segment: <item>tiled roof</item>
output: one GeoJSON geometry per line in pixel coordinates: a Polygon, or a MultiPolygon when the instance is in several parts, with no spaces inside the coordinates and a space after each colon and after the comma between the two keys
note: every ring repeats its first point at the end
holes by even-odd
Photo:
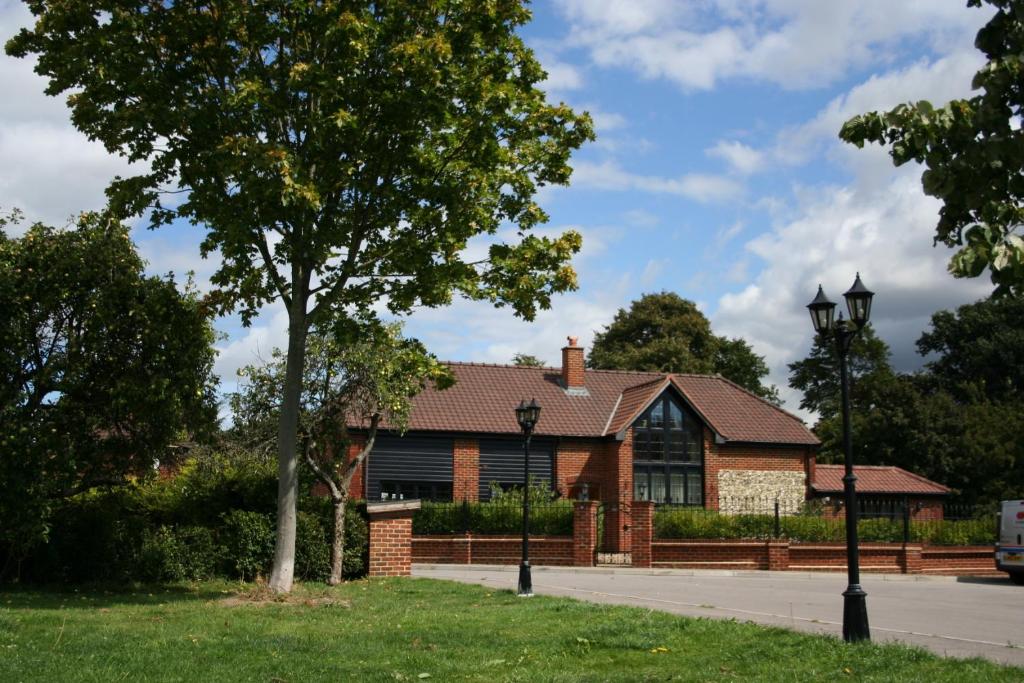
{"type": "MultiPolygon", "coordinates": [[[[917,494],[933,495],[950,493],[950,489],[926,478],[895,466],[854,466],[854,472],[857,478],[856,487],[858,493],[917,494]]],[[[812,488],[818,493],[842,493],[844,489],[842,478],[844,474],[844,466],[819,464],[815,468],[815,473],[812,488]]]]}
{"type": "Polygon", "coordinates": [[[757,443],[776,443],[818,445],[819,441],[807,428],[799,418],[760,398],[729,380],[719,376],[677,374],[671,376],[673,382],[714,431],[729,441],[757,443]]]}
{"type": "Polygon", "coordinates": [[[798,418],[764,401],[720,376],[676,375],[648,372],[589,370],[585,372],[585,391],[579,395],[565,391],[561,385],[561,369],[452,362],[448,364],[456,379],[455,385],[443,391],[429,389],[414,398],[408,428],[412,431],[438,431],[471,433],[518,434],[520,430],[513,411],[521,399],[536,399],[541,408],[541,415],[535,433],[541,436],[598,437],[614,434],[630,424],[637,414],[671,382],[717,434],[730,441],[816,445],[820,443],[798,418]]]}

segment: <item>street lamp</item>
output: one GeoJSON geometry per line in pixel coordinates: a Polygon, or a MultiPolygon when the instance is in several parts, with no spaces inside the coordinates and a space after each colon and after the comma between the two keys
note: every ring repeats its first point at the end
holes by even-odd
{"type": "Polygon", "coordinates": [[[845,513],[848,569],[848,587],[844,592],[843,637],[846,642],[870,641],[870,633],[866,605],[866,594],[860,585],[859,574],[859,549],[857,532],[858,512],[853,464],[848,370],[847,359],[852,341],[869,320],[873,293],[864,286],[858,273],[853,285],[844,295],[850,317],[849,321],[843,320],[841,312],[838,321],[834,320],[834,311],[836,304],[828,299],[820,286],[816,297],[808,306],[815,332],[825,335],[832,334],[840,364],[842,415],[843,428],[845,513]]]}
{"type": "Polygon", "coordinates": [[[528,405],[524,399],[515,410],[517,420],[524,434],[524,475],[523,498],[522,547],[522,558],[519,575],[518,592],[519,597],[529,597],[533,596],[531,571],[529,561],[529,450],[532,433],[539,419],[540,407],[534,398],[528,405]]]}

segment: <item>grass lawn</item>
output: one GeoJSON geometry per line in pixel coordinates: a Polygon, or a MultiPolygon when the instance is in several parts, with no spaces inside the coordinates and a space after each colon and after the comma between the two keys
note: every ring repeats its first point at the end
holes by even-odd
{"type": "Polygon", "coordinates": [[[668,681],[1023,681],[1024,671],[979,660],[947,660],[918,649],[889,645],[846,646],[840,640],[741,623],[687,618],[635,608],[602,606],[560,598],[519,599],[511,592],[423,579],[390,579],[355,582],[333,589],[314,585],[300,586],[287,602],[277,602],[250,586],[222,583],[117,590],[48,591],[21,589],[0,592],[0,681],[388,681],[668,681]]]}

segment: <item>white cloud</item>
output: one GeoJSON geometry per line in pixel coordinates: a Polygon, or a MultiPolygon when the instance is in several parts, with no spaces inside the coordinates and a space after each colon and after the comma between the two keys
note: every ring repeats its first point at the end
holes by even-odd
{"type": "Polygon", "coordinates": [[[617,163],[610,161],[596,163],[581,161],[576,164],[572,181],[574,187],[616,191],[637,190],[650,193],[679,195],[698,202],[709,203],[729,201],[737,198],[743,194],[743,187],[730,178],[708,174],[692,173],[674,178],[633,174],[622,169],[617,163]]]}
{"type": "MultiPolygon", "coordinates": [[[[101,144],[90,141],[70,124],[69,113],[63,99],[44,95],[47,80],[33,73],[35,61],[31,59],[15,59],[0,55],[0,87],[5,95],[0,100],[0,201],[1,209],[22,208],[29,222],[40,221],[55,225],[64,225],[70,217],[84,210],[98,210],[106,205],[104,190],[114,175],[132,173],[131,169],[125,160],[107,153],[101,144]]],[[[31,22],[32,17],[22,3],[9,2],[0,5],[0,35],[6,39],[31,22]]]]}
{"type": "Polygon", "coordinates": [[[708,0],[697,4],[660,0],[570,0],[561,4],[561,11],[572,24],[571,42],[588,49],[592,60],[601,66],[630,68],[646,78],[665,78],[687,89],[711,89],[722,79],[744,78],[770,82],[786,88],[808,88],[830,84],[860,66],[883,65],[900,53],[910,40],[923,40],[939,49],[974,33],[991,13],[968,10],[960,0],[921,0],[895,3],[883,0],[708,0]]]}
{"type": "Polygon", "coordinates": [[[811,324],[805,308],[820,281],[831,299],[838,301],[852,283],[856,272],[860,272],[866,285],[877,293],[872,316],[875,329],[893,350],[895,367],[906,370],[918,366],[912,344],[926,326],[932,312],[984,297],[991,289],[988,282],[955,280],[946,271],[950,250],[931,247],[938,202],[922,195],[918,168],[890,170],[886,183],[866,182],[843,187],[818,187],[798,194],[797,217],[747,242],[746,251],[764,261],[764,269],[744,289],[722,296],[712,320],[718,332],[747,339],[757,352],[764,355],[771,369],[771,381],[782,387],[789,380],[786,364],[804,357],[812,339],[811,324]]]}
{"type": "Polygon", "coordinates": [[[584,84],[584,79],[578,67],[551,57],[542,60],[543,67],[547,73],[547,77],[539,86],[546,92],[556,94],[566,91],[580,89],[584,84]]]}
{"type": "Polygon", "coordinates": [[[721,140],[705,152],[710,156],[720,158],[727,162],[732,169],[738,173],[746,175],[760,170],[764,163],[764,156],[762,152],[737,141],[727,141],[721,140]]]}

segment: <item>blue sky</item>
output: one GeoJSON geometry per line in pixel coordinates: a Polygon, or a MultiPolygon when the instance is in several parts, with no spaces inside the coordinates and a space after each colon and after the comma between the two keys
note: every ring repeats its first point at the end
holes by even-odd
{"type": "MultiPolygon", "coordinates": [[[[956,281],[945,272],[949,251],[931,244],[938,205],[920,192],[920,168],[893,169],[883,149],[858,150],[837,141],[838,128],[850,115],[921,98],[939,102],[968,94],[971,77],[983,61],[972,39],[992,11],[966,8],[966,0],[698,0],[566,0],[534,3],[535,20],[522,32],[550,74],[545,86],[550,98],[593,113],[599,138],[575,155],[573,186],[544,190],[540,199],[552,218],[545,230],[577,229],[585,238],[577,264],[581,286],[529,324],[482,303],[457,302],[447,309],[416,311],[406,329],[444,359],[507,363],[515,352],[528,352],[556,365],[567,335],[578,335],[584,345],[627,304],[645,292],[668,290],[699,303],[718,333],[744,337],[766,359],[790,409],[800,398],[786,389],[786,364],[805,355],[812,336],[804,307],[821,281],[836,300],[860,271],[866,284],[877,292],[874,316],[879,334],[892,346],[897,367],[911,370],[919,364],[913,344],[934,312],[986,296],[988,281],[956,281]]],[[[0,107],[0,207],[20,206],[30,218],[62,224],[71,213],[102,206],[102,187],[126,166],[72,129],[62,102],[41,96],[43,82],[31,73],[31,63],[0,57],[0,84],[7,95],[0,107]]],[[[276,303],[247,330],[232,316],[217,322],[223,336],[217,368],[230,390],[236,369],[285,342],[284,311],[276,303]]],[[[154,273],[195,271],[201,286],[214,266],[198,259],[199,228],[177,226],[155,232],[136,230],[135,238],[154,273]]],[[[19,3],[0,0],[0,34],[6,38],[29,19],[19,3]]]]}

